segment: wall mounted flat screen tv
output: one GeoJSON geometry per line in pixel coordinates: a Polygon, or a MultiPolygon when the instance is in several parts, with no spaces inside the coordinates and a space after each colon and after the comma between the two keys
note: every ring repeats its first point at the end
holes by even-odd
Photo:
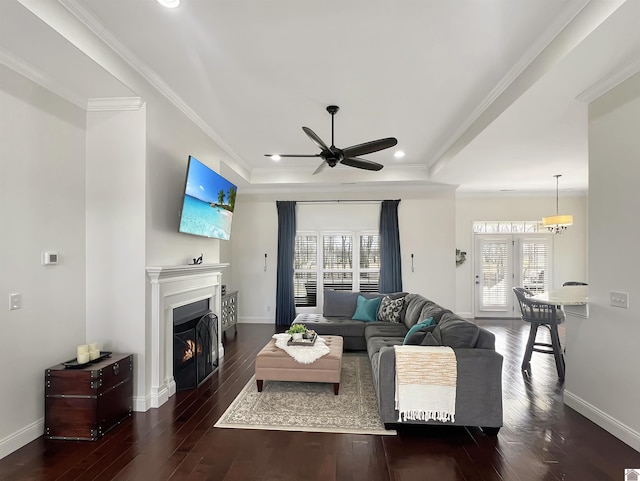
{"type": "Polygon", "coordinates": [[[231,227],[237,187],[233,184],[192,156],[189,156],[180,222],[179,232],[196,235],[226,240],[230,240],[231,227]]]}

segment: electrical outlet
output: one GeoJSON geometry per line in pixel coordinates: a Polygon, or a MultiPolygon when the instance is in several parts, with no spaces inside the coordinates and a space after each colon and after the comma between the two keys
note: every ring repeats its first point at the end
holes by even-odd
{"type": "Polygon", "coordinates": [[[271,307],[272,306],[268,305],[266,307],[266,312],[271,312],[271,307]]]}
{"type": "Polygon", "coordinates": [[[610,305],[616,307],[628,309],[629,307],[628,293],[622,292],[610,291],[610,305]]]}

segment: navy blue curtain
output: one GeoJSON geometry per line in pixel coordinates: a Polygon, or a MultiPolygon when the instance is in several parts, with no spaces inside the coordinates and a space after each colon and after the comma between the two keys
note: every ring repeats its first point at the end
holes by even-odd
{"type": "Polygon", "coordinates": [[[296,316],[295,306],[293,276],[294,272],[295,237],[296,233],[296,201],[276,201],[278,216],[278,247],[277,270],[276,305],[275,316],[276,326],[289,326],[296,316]]]}
{"type": "Polygon", "coordinates": [[[380,261],[381,259],[379,290],[382,293],[402,292],[402,282],[401,261],[400,242],[398,220],[398,206],[401,200],[384,200],[381,206],[380,223],[379,227],[380,239],[380,261]]]}

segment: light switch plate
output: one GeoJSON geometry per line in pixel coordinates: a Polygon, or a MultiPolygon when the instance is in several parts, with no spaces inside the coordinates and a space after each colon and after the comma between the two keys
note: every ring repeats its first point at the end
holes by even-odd
{"type": "Polygon", "coordinates": [[[22,307],[22,297],[21,293],[11,293],[10,296],[10,310],[14,310],[21,309],[22,307]]]}
{"type": "Polygon", "coordinates": [[[611,291],[610,294],[610,305],[616,307],[628,309],[629,305],[628,293],[623,292],[611,291]]]}

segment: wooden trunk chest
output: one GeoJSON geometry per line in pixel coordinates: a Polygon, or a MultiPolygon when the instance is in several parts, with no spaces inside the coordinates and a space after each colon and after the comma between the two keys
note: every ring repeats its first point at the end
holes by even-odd
{"type": "Polygon", "coordinates": [[[129,354],[112,354],[110,357],[78,369],[68,369],[62,363],[45,370],[45,437],[49,439],[96,440],[131,415],[133,396],[133,356],[129,354]]]}

